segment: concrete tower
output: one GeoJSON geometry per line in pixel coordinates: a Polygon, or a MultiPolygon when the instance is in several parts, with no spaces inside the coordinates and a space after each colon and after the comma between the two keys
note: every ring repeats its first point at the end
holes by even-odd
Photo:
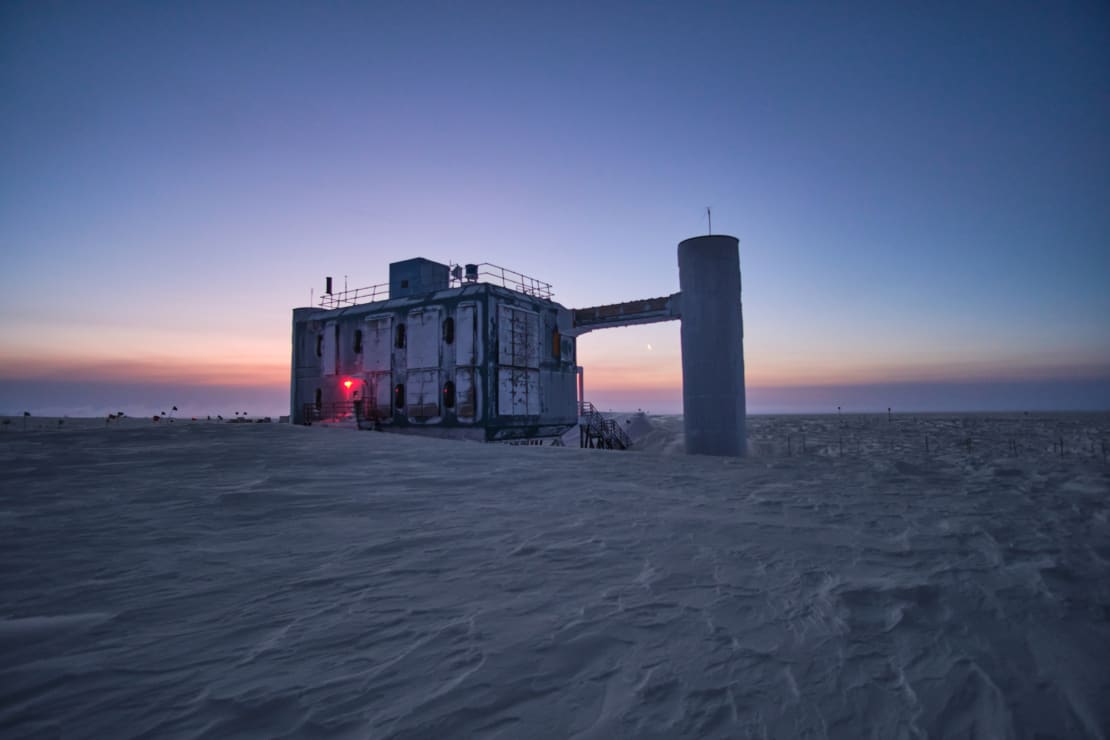
{"type": "Polygon", "coordinates": [[[678,260],[681,297],[681,340],[685,440],[687,453],[743,457],[746,453],[746,413],[741,296],[741,279],[737,238],[723,235],[711,235],[687,239],[678,244],[678,260]]]}

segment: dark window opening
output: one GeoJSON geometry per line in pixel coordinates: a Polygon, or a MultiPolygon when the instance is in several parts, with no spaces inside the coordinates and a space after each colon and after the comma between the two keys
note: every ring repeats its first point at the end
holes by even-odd
{"type": "Polygon", "coordinates": [[[323,334],[318,334],[316,338],[316,357],[322,357],[323,338],[323,334]]]}
{"type": "Polygon", "coordinates": [[[405,279],[401,281],[401,288],[405,289],[409,287],[409,280],[405,279]]]}
{"type": "Polygon", "coordinates": [[[454,408],[456,399],[455,385],[452,381],[448,381],[444,384],[443,391],[444,406],[447,408],[454,408]]]}
{"type": "Polygon", "coordinates": [[[561,357],[561,336],[559,330],[555,328],[552,335],[552,344],[553,358],[558,361],[561,357]]]}
{"type": "Polygon", "coordinates": [[[396,348],[405,348],[405,324],[401,323],[396,326],[395,343],[396,348]]]}
{"type": "Polygon", "coordinates": [[[452,344],[454,339],[455,331],[455,323],[453,317],[447,317],[443,323],[443,340],[445,344],[452,344]]]}
{"type": "Polygon", "coordinates": [[[322,390],[319,388],[315,389],[314,404],[316,410],[318,411],[322,409],[322,390]]]}
{"type": "Polygon", "coordinates": [[[363,349],[363,335],[362,330],[356,330],[354,336],[354,353],[362,353],[363,349]]]}
{"type": "Polygon", "coordinates": [[[405,405],[405,388],[404,384],[399,384],[394,387],[394,404],[395,408],[403,408],[405,405]]]}

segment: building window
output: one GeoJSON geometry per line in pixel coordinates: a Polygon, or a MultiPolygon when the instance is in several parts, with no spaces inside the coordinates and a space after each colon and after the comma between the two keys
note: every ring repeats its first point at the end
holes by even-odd
{"type": "Polygon", "coordinates": [[[354,352],[358,354],[362,353],[363,349],[363,334],[361,329],[355,331],[354,338],[354,352]]]}
{"type": "Polygon", "coordinates": [[[451,381],[447,381],[443,387],[443,394],[444,406],[447,408],[454,408],[456,399],[455,383],[451,381]]]}
{"type": "Polygon", "coordinates": [[[443,339],[444,343],[449,345],[453,343],[455,332],[455,323],[453,317],[447,317],[443,323],[443,339]]]}
{"type": "Polygon", "coordinates": [[[552,345],[553,357],[556,361],[561,359],[561,336],[559,330],[555,328],[552,335],[552,345]]]}
{"type": "Polygon", "coordinates": [[[400,323],[396,326],[395,339],[395,348],[405,348],[405,324],[400,323]]]}
{"type": "Polygon", "coordinates": [[[405,404],[405,387],[403,383],[401,384],[397,384],[394,389],[394,408],[404,408],[405,404]]]}
{"type": "Polygon", "coordinates": [[[316,338],[316,357],[322,357],[323,342],[324,338],[322,334],[318,334],[316,338]]]}
{"type": "Polygon", "coordinates": [[[322,390],[319,388],[315,389],[314,405],[316,410],[319,411],[322,409],[322,390]]]}

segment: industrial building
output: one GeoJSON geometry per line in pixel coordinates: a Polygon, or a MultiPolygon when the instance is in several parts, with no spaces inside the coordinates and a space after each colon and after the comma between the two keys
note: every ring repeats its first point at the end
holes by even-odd
{"type": "Polygon", "coordinates": [[[343,420],[361,427],[490,441],[556,440],[583,420],[583,445],[624,446],[626,442],[582,397],[582,372],[576,357],[576,336],[596,329],[682,319],[683,402],[688,453],[741,456],[746,449],[741,297],[738,239],[729,236],[713,235],[684,240],[677,249],[681,292],[662,297],[571,310],[553,301],[550,284],[490,264],[444,265],[420,257],[390,264],[388,284],[335,292],[329,277],[318,306],[293,310],[291,414],[294,423],[343,420]]]}
{"type": "Polygon", "coordinates": [[[348,417],[363,427],[388,428],[491,441],[558,437],[578,423],[576,364],[571,311],[550,300],[550,285],[491,265],[450,266],[419,258],[391,264],[389,285],[337,293],[325,292],[320,307],[294,309],[291,413],[296,423],[348,417]]]}

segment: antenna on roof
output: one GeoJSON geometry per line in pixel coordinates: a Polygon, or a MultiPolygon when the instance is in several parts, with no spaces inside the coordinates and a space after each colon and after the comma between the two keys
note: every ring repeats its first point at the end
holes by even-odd
{"type": "Polygon", "coordinates": [[[712,228],[711,209],[708,205],[706,209],[707,210],[708,224],[708,234],[711,235],[712,233],[712,228]]]}

